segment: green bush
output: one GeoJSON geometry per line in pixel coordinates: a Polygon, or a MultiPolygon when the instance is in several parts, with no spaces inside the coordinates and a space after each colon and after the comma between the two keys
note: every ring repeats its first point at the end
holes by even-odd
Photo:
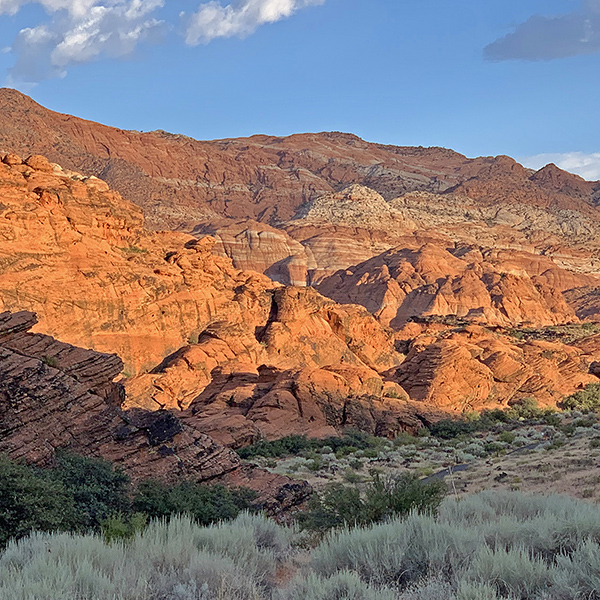
{"type": "Polygon", "coordinates": [[[228,490],[222,486],[209,486],[191,483],[168,486],[152,481],[141,482],[134,494],[128,476],[106,461],[78,456],[70,453],[58,452],[52,467],[43,469],[15,462],[0,455],[0,549],[12,538],[21,538],[34,530],[44,532],[57,531],[78,533],[103,532],[107,539],[129,538],[145,524],[148,518],[163,518],[186,512],[202,524],[235,518],[242,511],[250,508],[257,494],[244,488],[228,490]]]}
{"type": "Polygon", "coordinates": [[[542,409],[540,408],[536,399],[532,398],[524,398],[510,406],[512,407],[507,411],[507,414],[511,420],[523,420],[540,419],[553,412],[552,410],[542,409]]]}
{"type": "Polygon", "coordinates": [[[172,486],[149,480],[140,483],[133,498],[132,509],[138,513],[143,513],[152,519],[166,518],[176,514],[185,514],[190,516],[200,525],[208,525],[219,521],[233,519],[242,511],[250,509],[253,501],[256,497],[256,493],[245,488],[229,489],[219,485],[210,486],[191,482],[185,482],[172,486]]]}
{"type": "Polygon", "coordinates": [[[41,469],[13,462],[5,457],[0,457],[0,547],[4,546],[11,537],[19,538],[33,530],[44,531],[71,531],[75,532],[100,531],[103,522],[112,515],[118,513],[128,513],[130,503],[128,496],[129,478],[106,461],[81,457],[70,453],[58,452],[53,468],[41,469]]]}
{"type": "Polygon", "coordinates": [[[571,395],[564,398],[558,405],[562,410],[574,410],[584,412],[596,412],[600,410],[600,384],[589,384],[582,390],[580,390],[571,395]]]}
{"type": "Polygon", "coordinates": [[[135,513],[128,517],[117,513],[104,520],[101,525],[101,532],[104,538],[108,543],[117,540],[127,540],[131,539],[139,532],[143,531],[147,524],[147,516],[143,513],[135,513]]]}
{"type": "Polygon", "coordinates": [[[261,441],[254,444],[237,450],[238,455],[245,460],[258,457],[277,458],[296,455],[308,452],[316,452],[328,447],[338,458],[359,450],[367,450],[381,447],[387,440],[373,436],[364,432],[348,430],[343,436],[320,439],[309,438],[297,435],[289,436],[272,441],[261,441]]]}
{"type": "Polygon", "coordinates": [[[412,511],[423,512],[434,512],[443,500],[447,490],[445,483],[441,480],[425,483],[412,474],[405,474],[398,477],[384,478],[375,473],[372,481],[362,492],[357,486],[348,486],[338,483],[329,485],[321,495],[314,495],[310,500],[308,509],[298,515],[299,524],[306,530],[323,532],[333,528],[338,528],[346,526],[367,525],[383,521],[393,516],[406,515],[412,511]]]}
{"type": "Polygon", "coordinates": [[[72,496],[75,505],[74,518],[77,522],[75,529],[79,531],[99,531],[103,522],[112,515],[119,514],[127,514],[130,509],[129,491],[130,481],[127,475],[107,461],[100,459],[83,457],[75,454],[59,451],[56,456],[56,465],[47,471],[47,475],[64,486],[65,490],[72,496]]]}
{"type": "Polygon", "coordinates": [[[75,513],[76,509],[74,499],[61,482],[54,480],[43,472],[28,466],[11,461],[5,457],[0,456],[0,548],[4,547],[10,539],[23,537],[33,530],[44,531],[66,531],[74,528],[77,520],[75,513]]]}
{"type": "Polygon", "coordinates": [[[432,424],[429,428],[432,435],[442,439],[449,440],[457,437],[471,434],[479,430],[479,423],[476,421],[457,419],[444,419],[432,424]]]}

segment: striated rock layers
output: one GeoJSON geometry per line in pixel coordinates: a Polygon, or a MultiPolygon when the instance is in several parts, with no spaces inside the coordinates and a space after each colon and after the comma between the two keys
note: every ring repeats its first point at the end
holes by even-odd
{"type": "MultiPolygon", "coordinates": [[[[127,408],[187,410],[220,373],[259,375],[261,366],[271,370],[291,388],[301,380],[314,381],[295,402],[294,417],[285,429],[286,417],[276,404],[259,414],[258,406],[241,408],[250,425],[240,438],[246,440],[319,429],[327,435],[349,423],[343,408],[347,402],[365,402],[365,418],[371,431],[385,426],[397,430],[418,426],[418,412],[395,381],[388,380],[385,373],[401,364],[404,356],[396,351],[394,337],[362,307],[338,305],[310,288],[281,287],[259,273],[237,271],[229,260],[212,255],[213,238],[196,239],[182,234],[158,234],[145,231],[139,210],[108,189],[104,182],[62,170],[38,155],[23,161],[15,155],[6,155],[0,165],[0,259],[0,298],[5,310],[33,310],[40,316],[37,330],[100,351],[112,350],[124,358],[126,369],[127,408]],[[331,396],[333,404],[320,403],[322,393],[331,396]]],[[[221,429],[232,427],[223,412],[221,429]]],[[[258,390],[252,395],[253,401],[262,396],[258,390]]],[[[221,402],[222,396],[215,394],[215,403],[221,402]]],[[[243,443],[233,436],[232,445],[243,443]]]]}
{"type": "Polygon", "coordinates": [[[220,240],[216,252],[231,259],[238,268],[254,268],[283,283],[318,285],[338,271],[349,269],[394,248],[416,250],[425,244],[434,244],[442,249],[455,248],[465,252],[465,247],[489,255],[492,251],[510,264],[517,262],[531,275],[540,275],[538,263],[561,275],[560,290],[585,285],[597,285],[600,280],[600,230],[598,219],[600,211],[587,204],[571,210],[524,204],[485,205],[482,200],[475,200],[454,194],[437,195],[425,192],[414,192],[388,202],[378,193],[363,186],[354,184],[340,192],[327,194],[303,205],[294,218],[276,229],[254,221],[214,220],[210,223],[198,225],[189,232],[198,237],[209,234],[220,240]],[[272,245],[273,252],[268,251],[268,239],[272,245]]]}
{"type": "Polygon", "coordinates": [[[541,405],[554,407],[563,397],[588,384],[599,382],[597,364],[600,348],[598,336],[592,336],[576,344],[569,345],[556,341],[536,340],[522,341],[497,331],[475,326],[449,328],[442,325],[419,325],[412,323],[398,335],[408,337],[408,353],[405,361],[392,375],[414,401],[423,402],[439,409],[462,412],[490,408],[502,408],[526,398],[535,398],[541,405]]]}
{"type": "MultiPolygon", "coordinates": [[[[1,89],[0,94],[0,150],[16,152],[23,155],[41,154],[65,167],[97,176],[144,209],[152,228],[192,227],[207,218],[251,219],[279,227],[300,212],[313,219],[324,215],[313,207],[311,216],[305,208],[320,197],[328,198],[356,183],[378,193],[390,206],[379,205],[388,215],[395,215],[394,223],[386,221],[383,227],[451,227],[460,232],[460,225],[466,224],[472,235],[481,235],[490,230],[534,243],[547,243],[551,237],[565,239],[575,244],[597,238],[599,220],[595,205],[600,195],[600,182],[587,182],[550,165],[535,173],[505,156],[470,159],[448,149],[400,147],[368,143],[353,135],[335,132],[277,137],[259,135],[247,138],[206,142],[158,131],[146,133],[116,129],[48,110],[13,89],[1,89]]],[[[338,219],[346,220],[342,212],[338,211],[338,219]]],[[[355,225],[365,227],[361,219],[355,225]]]]}
{"type": "Polygon", "coordinates": [[[397,248],[324,279],[318,286],[320,292],[340,302],[350,302],[363,305],[384,324],[398,328],[414,317],[456,317],[490,325],[512,326],[529,325],[541,326],[575,322],[578,318],[561,293],[565,289],[585,286],[596,279],[561,269],[550,259],[524,253],[491,251],[482,252],[477,248],[461,246],[446,249],[430,242],[417,249],[397,248]]]}
{"type": "Polygon", "coordinates": [[[310,492],[308,485],[242,466],[238,455],[208,437],[192,419],[183,419],[174,413],[166,411],[153,412],[136,409],[123,411],[120,406],[124,396],[122,385],[112,382],[122,369],[122,361],[116,356],[83,349],[60,342],[49,336],[28,333],[37,320],[30,312],[9,313],[0,313],[0,451],[14,458],[42,465],[51,461],[56,448],[65,448],[86,456],[100,456],[122,466],[134,479],[155,478],[173,482],[183,479],[243,484],[260,491],[260,501],[271,511],[283,510],[304,501],[310,492]]]}

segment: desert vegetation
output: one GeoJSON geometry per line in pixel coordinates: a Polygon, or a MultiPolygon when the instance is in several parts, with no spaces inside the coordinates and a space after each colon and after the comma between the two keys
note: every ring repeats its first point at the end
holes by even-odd
{"type": "Polygon", "coordinates": [[[261,514],[252,491],[186,482],[170,486],[149,480],[135,483],[108,462],[61,452],[50,467],[43,469],[0,458],[0,600],[438,600],[600,600],[600,509],[597,504],[600,482],[592,467],[600,448],[600,424],[595,413],[577,398],[595,396],[596,388],[588,387],[564,402],[575,402],[570,410],[558,412],[540,408],[528,399],[505,411],[492,410],[436,424],[412,434],[403,432],[392,441],[352,430],[339,437],[318,440],[297,436],[262,442],[237,451],[243,459],[267,469],[311,481],[316,492],[306,506],[281,525],[261,514]],[[581,482],[568,490],[582,499],[558,495],[531,494],[533,484],[561,491],[562,468],[571,475],[580,469],[581,482]],[[489,486],[497,489],[472,494],[489,486]]]}
{"type": "Polygon", "coordinates": [[[5,546],[10,539],[19,539],[32,531],[45,532],[98,533],[110,539],[129,537],[145,526],[150,519],[164,518],[183,513],[188,514],[196,523],[203,525],[234,518],[242,511],[250,508],[256,494],[246,489],[227,489],[222,486],[211,486],[185,482],[170,486],[151,480],[143,481],[134,486],[128,476],[106,461],[87,458],[63,452],[57,454],[55,464],[45,470],[0,457],[0,548],[5,546]]]}
{"type": "Polygon", "coordinates": [[[307,548],[305,536],[296,528],[281,526],[260,515],[241,514],[233,521],[202,526],[187,516],[156,520],[128,540],[107,540],[103,536],[60,533],[35,533],[10,543],[0,558],[0,598],[15,600],[86,600],[428,600],[443,598],[451,600],[592,600],[600,598],[600,509],[595,505],[562,496],[530,496],[518,492],[482,493],[461,499],[447,497],[435,511],[414,511],[372,526],[336,529],[314,547],[307,548]]]}

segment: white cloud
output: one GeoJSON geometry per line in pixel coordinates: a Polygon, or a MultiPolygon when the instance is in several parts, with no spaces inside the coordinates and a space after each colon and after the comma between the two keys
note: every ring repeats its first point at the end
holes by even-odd
{"type": "Polygon", "coordinates": [[[492,61],[515,60],[546,60],[600,52],[600,0],[582,0],[581,5],[571,13],[555,16],[534,15],[525,22],[516,27],[514,31],[487,46],[484,51],[485,57],[492,61]]]}
{"type": "Polygon", "coordinates": [[[595,181],[600,180],[600,153],[595,153],[587,154],[580,152],[573,152],[569,153],[550,153],[531,156],[520,159],[523,165],[537,170],[552,162],[562,169],[576,174],[590,181],[595,181]]]}
{"type": "MultiPolygon", "coordinates": [[[[35,82],[52,77],[63,77],[68,66],[88,62],[101,57],[120,57],[130,55],[139,43],[152,39],[171,27],[155,15],[166,0],[0,0],[0,14],[14,14],[25,4],[34,2],[42,6],[49,17],[48,21],[20,30],[10,49],[17,59],[9,74],[9,82],[21,86],[23,82],[35,82]]],[[[191,46],[220,37],[243,36],[251,34],[261,25],[275,22],[291,16],[298,10],[308,6],[322,4],[326,0],[244,0],[224,6],[212,0],[201,4],[197,12],[191,15],[183,15],[186,21],[185,42],[191,46]]]]}
{"type": "Polygon", "coordinates": [[[237,36],[242,37],[252,33],[263,24],[273,23],[291,16],[298,10],[311,5],[323,4],[325,0],[243,0],[235,4],[229,4],[223,7],[220,2],[213,0],[201,5],[198,11],[192,15],[186,28],[185,42],[190,45],[196,45],[202,42],[207,43],[216,38],[237,36]]]}
{"type": "Polygon", "coordinates": [[[21,30],[18,34],[11,49],[16,56],[16,63],[10,71],[11,82],[33,82],[57,76],[65,76],[67,66],[88,62],[102,56],[118,57],[130,54],[139,43],[158,31],[163,23],[150,15],[163,5],[163,0],[112,0],[108,3],[97,0],[40,0],[39,2],[51,16],[49,22],[21,30]]]}

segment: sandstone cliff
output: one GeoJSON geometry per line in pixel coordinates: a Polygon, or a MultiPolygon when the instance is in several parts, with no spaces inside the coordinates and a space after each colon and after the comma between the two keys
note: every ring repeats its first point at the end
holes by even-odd
{"type": "Polygon", "coordinates": [[[305,501],[310,493],[308,484],[243,466],[237,454],[216,442],[203,432],[200,423],[168,411],[122,410],[123,387],[113,381],[123,368],[119,357],[71,346],[44,335],[28,333],[36,322],[35,315],[25,311],[17,313],[0,312],[0,451],[15,459],[22,459],[41,466],[50,462],[56,449],[63,448],[85,456],[102,457],[120,466],[135,479],[151,478],[171,482],[187,479],[203,482],[220,482],[247,486],[259,492],[258,501],[270,512],[285,510],[305,501]]]}

